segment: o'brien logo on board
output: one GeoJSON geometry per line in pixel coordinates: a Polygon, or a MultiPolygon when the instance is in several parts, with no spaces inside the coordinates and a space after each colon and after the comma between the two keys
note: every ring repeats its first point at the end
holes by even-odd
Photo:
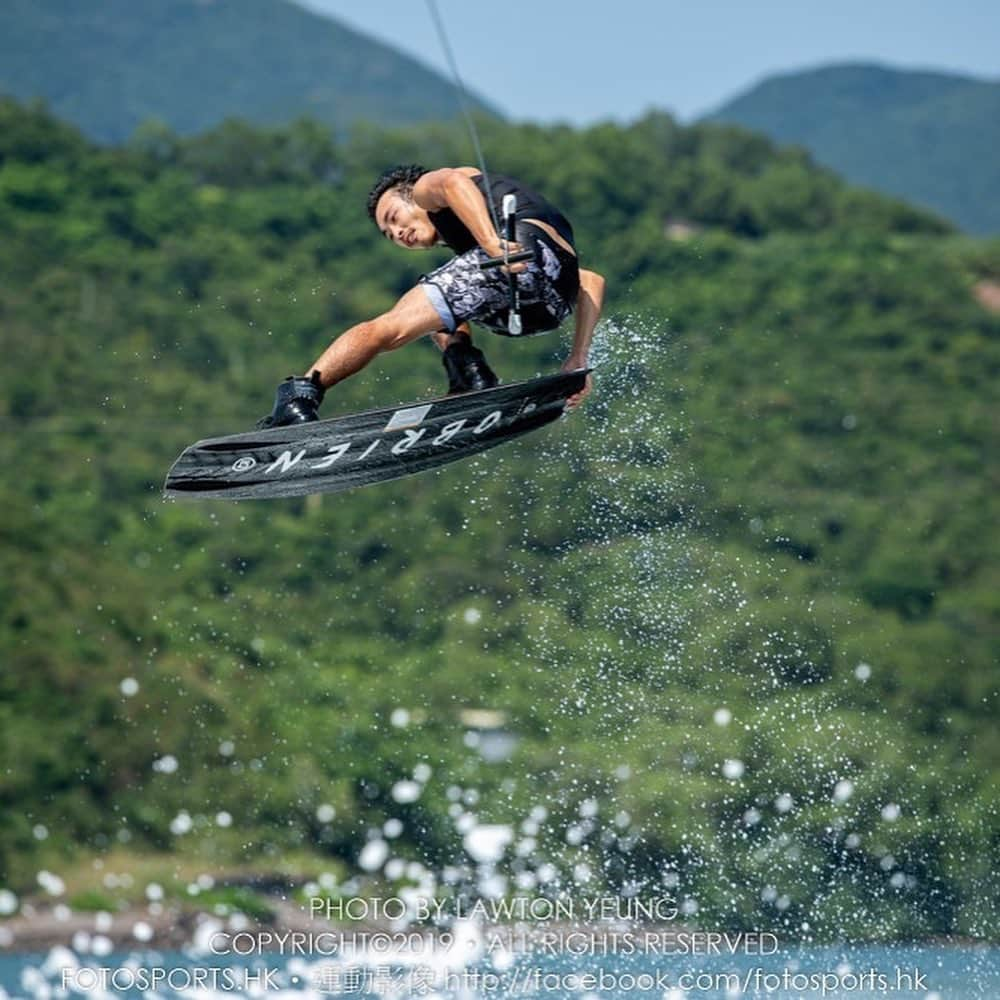
{"type": "MultiPolygon", "coordinates": [[[[427,405],[398,411],[390,418],[380,437],[358,441],[342,441],[316,454],[307,446],[294,451],[290,449],[284,451],[262,470],[265,474],[283,476],[297,467],[304,471],[324,471],[343,461],[362,462],[378,450],[396,457],[404,456],[419,444],[421,452],[442,447],[468,436],[480,436],[500,424],[505,414],[499,409],[491,411],[476,422],[460,417],[439,428],[418,426],[426,417],[433,406],[427,405]],[[390,431],[402,431],[401,435],[385,436],[390,431]]],[[[248,471],[258,464],[257,460],[245,456],[232,465],[234,472],[248,471]]]]}

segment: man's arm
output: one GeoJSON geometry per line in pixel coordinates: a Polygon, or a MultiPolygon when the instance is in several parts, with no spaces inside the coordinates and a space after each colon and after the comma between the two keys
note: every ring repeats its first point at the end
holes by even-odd
{"type": "MultiPolygon", "coordinates": [[[[573,343],[570,354],[562,367],[562,371],[571,371],[587,367],[593,334],[601,313],[605,289],[605,279],[596,272],[580,269],[580,286],[575,315],[575,329],[573,343]]],[[[592,386],[592,377],[588,375],[584,388],[578,393],[568,399],[566,404],[571,408],[577,406],[590,393],[592,386]]]]}
{"type": "MultiPolygon", "coordinates": [[[[435,211],[446,208],[451,209],[468,230],[479,245],[492,257],[502,256],[505,248],[496,230],[485,198],[471,178],[480,172],[470,167],[457,168],[444,168],[428,172],[420,177],[413,187],[413,200],[420,207],[428,211],[435,211]]],[[[510,271],[516,273],[525,270],[527,263],[510,264],[510,271]]],[[[509,252],[518,252],[520,245],[512,242],[508,246],[509,252]]]]}

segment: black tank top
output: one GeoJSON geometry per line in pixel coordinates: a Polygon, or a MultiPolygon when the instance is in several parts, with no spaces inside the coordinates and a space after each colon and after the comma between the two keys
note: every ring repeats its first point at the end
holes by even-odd
{"type": "MultiPolygon", "coordinates": [[[[505,194],[515,194],[517,199],[515,220],[537,219],[552,226],[558,234],[573,247],[574,243],[573,230],[568,220],[549,202],[536,192],[507,176],[490,174],[490,192],[496,215],[502,227],[502,201],[505,194]]],[[[457,253],[463,253],[479,245],[466,227],[450,208],[427,213],[442,241],[457,253]]],[[[486,198],[486,188],[482,173],[470,178],[486,198]]]]}

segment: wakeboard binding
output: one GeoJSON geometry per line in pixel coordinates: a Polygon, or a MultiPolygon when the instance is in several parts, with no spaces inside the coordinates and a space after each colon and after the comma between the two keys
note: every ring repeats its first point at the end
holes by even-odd
{"type": "Polygon", "coordinates": [[[314,370],[310,376],[289,376],[280,383],[276,390],[274,406],[271,413],[257,422],[257,428],[262,429],[318,421],[318,409],[323,399],[324,390],[319,380],[319,373],[314,370]]]}
{"type": "Polygon", "coordinates": [[[488,364],[482,351],[464,339],[448,346],[443,353],[442,360],[449,382],[448,391],[449,395],[492,388],[499,384],[499,379],[488,364]]]}

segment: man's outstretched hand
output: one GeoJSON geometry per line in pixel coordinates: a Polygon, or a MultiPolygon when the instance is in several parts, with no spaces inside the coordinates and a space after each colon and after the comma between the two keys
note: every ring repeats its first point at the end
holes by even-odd
{"type": "MultiPolygon", "coordinates": [[[[593,383],[592,374],[588,373],[583,388],[578,392],[566,399],[566,406],[569,410],[578,406],[587,396],[591,392],[593,383]]],[[[581,362],[577,359],[571,357],[566,360],[561,369],[562,372],[573,372],[586,367],[587,363],[586,361],[581,362]]]]}

